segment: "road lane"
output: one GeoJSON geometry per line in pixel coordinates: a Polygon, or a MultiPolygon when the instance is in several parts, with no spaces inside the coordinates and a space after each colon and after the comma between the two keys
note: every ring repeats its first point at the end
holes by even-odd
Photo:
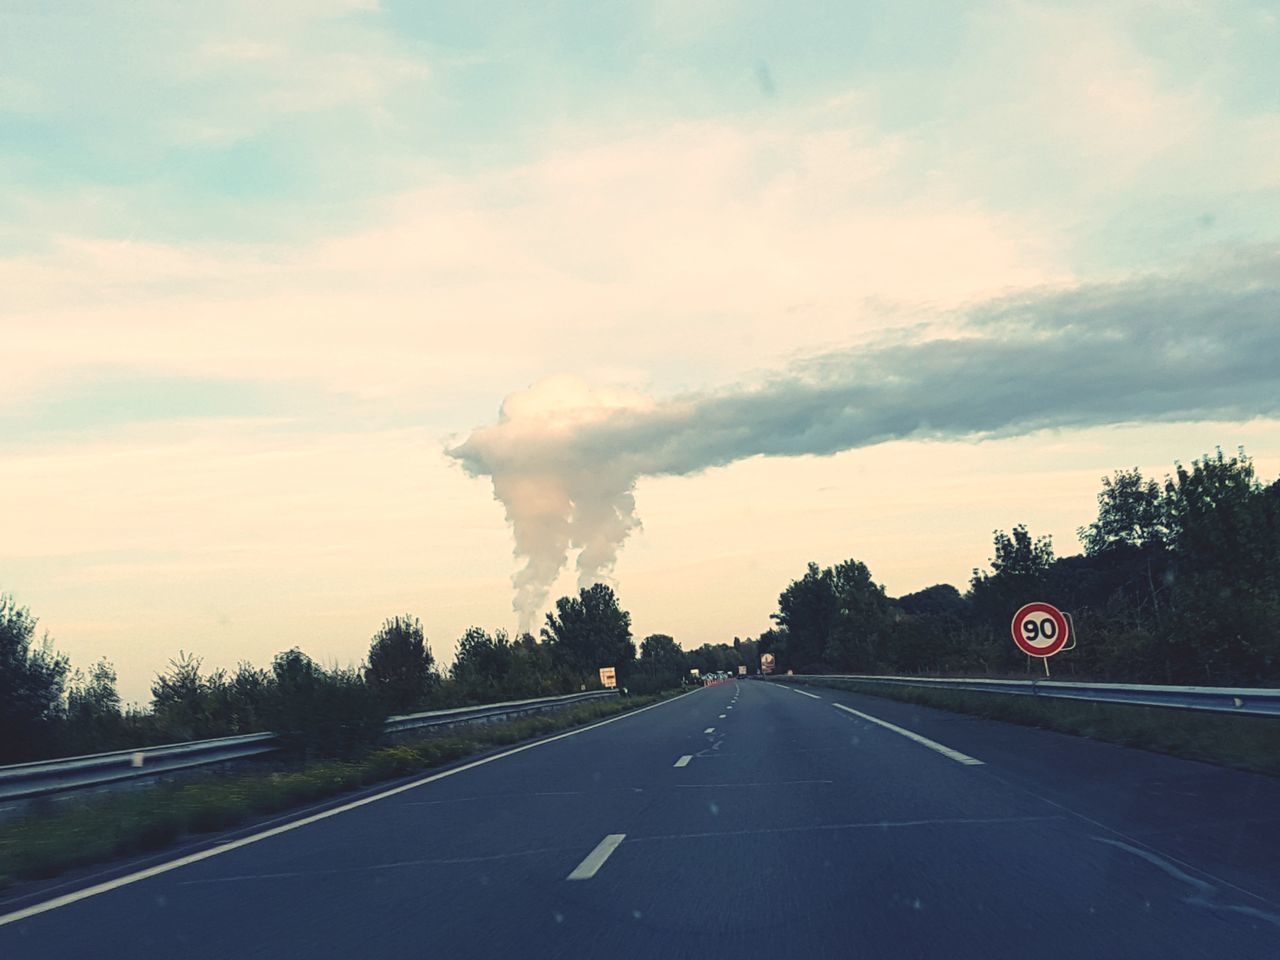
{"type": "MultiPolygon", "coordinates": [[[[1003,725],[893,710],[903,705],[832,691],[801,698],[772,683],[734,682],[712,687],[641,714],[523,752],[197,864],[0,928],[0,957],[233,957],[934,956],[961,957],[1197,956],[1272,957],[1280,946],[1276,904],[1241,893],[1256,881],[1247,862],[1211,878],[1193,864],[1169,861],[1163,849],[1074,812],[1076,796],[1033,772],[1022,754],[1051,749],[1060,739],[1036,730],[1012,746],[1003,725]],[[985,766],[965,766],[868,719],[836,709],[834,701],[986,762],[985,766]]],[[[1106,746],[1071,740],[1084,753],[1106,746]]],[[[1123,750],[1132,763],[1152,755],[1123,750]]]]}
{"type": "Polygon", "coordinates": [[[1220,955],[1228,943],[1235,956],[1273,956],[1280,941],[1274,917],[1250,914],[1253,903],[1219,887],[1212,896],[1110,842],[1115,837],[1027,791],[1012,788],[984,767],[962,765],[864,719],[760,685],[748,688],[721,750],[683,770],[685,792],[644,811],[594,887],[573,891],[564,915],[582,917],[607,950],[638,956],[661,949],[669,956],[935,956],[1032,957],[1220,955]]]}
{"type": "Polygon", "coordinates": [[[984,759],[991,767],[990,773],[1009,784],[1058,804],[1116,834],[1155,844],[1170,856],[1191,863],[1245,889],[1254,891],[1273,904],[1280,901],[1280,779],[1072,736],[828,688],[813,687],[829,699],[865,711],[984,759]]]}

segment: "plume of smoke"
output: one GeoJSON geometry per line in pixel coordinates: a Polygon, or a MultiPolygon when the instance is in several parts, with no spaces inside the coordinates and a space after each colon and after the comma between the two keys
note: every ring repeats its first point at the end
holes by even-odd
{"type": "Polygon", "coordinates": [[[1205,264],[1195,271],[1023,296],[983,305],[946,333],[919,329],[913,337],[815,357],[767,379],[726,390],[656,401],[636,394],[602,391],[567,377],[542,382],[505,400],[497,424],[478,428],[449,452],[472,476],[488,476],[513,528],[516,556],[525,562],[513,578],[522,630],[532,624],[572,549],[578,549],[578,581],[585,586],[610,573],[625,538],[638,526],[633,489],[641,476],[686,475],[753,456],[825,455],[896,439],[957,439],[1015,435],[1038,430],[1148,421],[1239,420],[1280,413],[1280,254],[1268,251],[1205,264]]]}
{"type": "Polygon", "coordinates": [[[577,550],[578,585],[586,587],[610,575],[624,539],[640,525],[635,513],[634,487],[637,474],[609,463],[584,464],[572,454],[573,439],[587,425],[601,421],[622,410],[643,410],[652,405],[645,397],[629,392],[593,388],[576,378],[556,376],[505,399],[496,425],[476,429],[464,444],[450,451],[474,475],[488,475],[492,479],[495,498],[503,504],[514,537],[514,555],[523,563],[512,577],[520,631],[530,630],[571,550],[577,550]]]}

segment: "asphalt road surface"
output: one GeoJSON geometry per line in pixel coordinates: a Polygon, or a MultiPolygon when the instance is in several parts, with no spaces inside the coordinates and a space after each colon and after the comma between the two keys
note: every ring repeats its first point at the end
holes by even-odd
{"type": "Polygon", "coordinates": [[[1280,780],[834,690],[745,680],[727,683],[445,774],[269,836],[248,835],[174,867],[170,862],[61,899],[0,904],[0,958],[261,958],[679,957],[1198,958],[1280,958],[1280,780]]]}

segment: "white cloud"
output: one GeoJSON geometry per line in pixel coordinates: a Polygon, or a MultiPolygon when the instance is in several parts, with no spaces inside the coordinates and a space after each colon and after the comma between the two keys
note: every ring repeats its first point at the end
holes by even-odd
{"type": "Polygon", "coordinates": [[[995,293],[1064,278],[1052,245],[1029,223],[988,213],[965,197],[940,191],[918,198],[897,174],[908,145],[878,139],[869,128],[805,122],[671,124],[607,138],[567,130],[548,153],[527,165],[465,177],[436,176],[432,185],[386,200],[375,226],[297,247],[143,244],[66,236],[50,252],[0,261],[0,274],[19,341],[37,376],[51,377],[86,364],[123,364],[142,369],[270,379],[310,379],[333,389],[370,395],[424,397],[488,379],[493,394],[559,369],[596,377],[605,368],[644,381],[657,369],[674,370],[674,379],[718,380],[792,352],[852,340],[877,327],[909,322],[995,293]]]}
{"type": "Polygon", "coordinates": [[[1056,5],[1011,1],[981,7],[972,13],[963,56],[936,78],[943,107],[934,126],[938,175],[955,184],[965,184],[997,203],[1013,204],[1086,232],[1077,242],[1090,243],[1089,229],[1124,208],[1146,205],[1213,205],[1236,192],[1274,185],[1280,162],[1274,131],[1280,114],[1257,104],[1247,106],[1230,95],[1245,72],[1255,82],[1260,78],[1238,62],[1235,43],[1220,33],[1224,12],[1199,4],[1184,15],[1158,5],[1099,3],[1056,5]]]}
{"type": "Polygon", "coordinates": [[[250,3],[173,5],[140,3],[122,9],[119,4],[93,4],[73,12],[52,7],[19,21],[19,27],[0,35],[0,60],[8,67],[0,91],[0,105],[40,114],[45,122],[56,124],[81,150],[90,149],[107,162],[134,155],[145,168],[154,164],[153,150],[188,144],[225,144],[266,131],[286,117],[352,109],[377,117],[396,96],[429,91],[431,69],[421,49],[398,38],[377,15],[376,3],[250,3]]]}

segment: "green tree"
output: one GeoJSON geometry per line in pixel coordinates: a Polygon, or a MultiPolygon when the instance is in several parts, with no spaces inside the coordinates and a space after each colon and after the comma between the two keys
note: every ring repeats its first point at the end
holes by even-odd
{"type": "Polygon", "coordinates": [[[541,632],[544,642],[548,644],[554,658],[569,668],[575,676],[590,679],[600,667],[615,666],[623,677],[635,658],[635,647],[632,641],[630,614],[621,608],[612,587],[600,583],[581,589],[578,597],[563,597],[556,601],[556,611],[546,613],[546,623],[541,632]]]}
{"type": "Polygon", "coordinates": [[[1016,610],[1027,602],[1044,598],[1042,594],[1054,557],[1051,537],[1032,538],[1025,525],[1016,525],[1010,533],[998,530],[994,532],[994,556],[990,559],[991,573],[973,570],[969,596],[975,616],[988,627],[998,631],[1006,625],[1016,610]]]}
{"type": "Polygon", "coordinates": [[[85,753],[113,748],[122,731],[121,701],[117,689],[117,676],[113,666],[103,657],[92,667],[87,676],[80,670],[75,671],[67,689],[66,726],[63,737],[64,753],[85,753]]]}
{"type": "MultiPolygon", "coordinates": [[[[758,657],[762,659],[765,654],[772,654],[774,658],[774,673],[784,673],[788,669],[787,665],[790,661],[788,649],[789,645],[789,638],[785,628],[770,628],[759,635],[756,641],[757,645],[758,657]]],[[[763,669],[759,659],[756,664],[757,669],[763,669]]]]}
{"type": "Polygon", "coordinates": [[[499,630],[492,636],[479,627],[469,627],[458,642],[455,660],[450,670],[451,677],[471,694],[483,698],[488,694],[506,693],[516,664],[516,652],[505,631],[499,630]]]}
{"type": "Polygon", "coordinates": [[[738,649],[726,643],[706,643],[686,653],[687,666],[696,667],[704,674],[713,671],[735,673],[738,665],[744,661],[738,649]]]}
{"type": "Polygon", "coordinates": [[[216,671],[207,678],[210,723],[222,734],[232,735],[265,729],[264,713],[267,702],[274,693],[274,682],[271,673],[242,660],[232,675],[223,670],[216,671]]]}
{"type": "Polygon", "coordinates": [[[643,639],[640,646],[639,659],[662,667],[679,671],[683,668],[685,657],[684,651],[671,636],[663,634],[651,634],[643,639]]]}
{"type": "Polygon", "coordinates": [[[889,629],[884,651],[884,661],[894,672],[947,674],[979,669],[966,626],[970,611],[968,601],[951,584],[938,584],[890,601],[897,612],[889,629]]]}
{"type": "Polygon", "coordinates": [[[47,634],[39,644],[33,644],[37,621],[26,608],[19,608],[11,596],[0,594],[0,732],[0,759],[14,761],[40,755],[48,749],[52,734],[52,726],[59,714],[69,664],[66,657],[55,652],[47,634]]]}
{"type": "Polygon", "coordinates": [[[820,668],[839,612],[839,601],[834,591],[831,568],[822,571],[816,563],[810,562],[803,577],[790,583],[778,598],[778,612],[771,617],[786,634],[786,660],[778,663],[779,672],[794,669],[801,672],[812,672],[820,668]]]}
{"type": "Polygon", "coordinates": [[[1280,501],[1258,482],[1252,462],[1243,453],[1227,458],[1221,451],[1194,462],[1190,469],[1180,465],[1165,486],[1166,515],[1172,535],[1176,575],[1170,636],[1171,669],[1176,679],[1218,682],[1259,682],[1280,677],[1280,501]]]}
{"type": "Polygon", "coordinates": [[[510,682],[513,691],[532,696],[574,692],[580,683],[567,668],[556,662],[551,649],[547,643],[539,642],[531,633],[525,632],[512,643],[513,661],[510,682]]]}
{"type": "Polygon", "coordinates": [[[365,673],[366,681],[393,713],[405,713],[425,706],[432,689],[440,682],[434,658],[425,637],[422,625],[416,617],[407,616],[388,619],[371,641],[365,673]]]}
{"type": "Polygon", "coordinates": [[[79,671],[69,688],[67,714],[69,720],[80,716],[91,723],[120,717],[121,700],[117,690],[117,674],[112,664],[103,657],[91,668],[87,677],[79,671]]]}
{"type": "Polygon", "coordinates": [[[760,651],[758,640],[751,638],[742,638],[734,637],[733,647],[738,657],[738,662],[747,667],[748,674],[755,674],[759,672],[760,665],[759,660],[760,651]]]}
{"type": "Polygon", "coordinates": [[[153,712],[160,728],[175,739],[192,739],[215,735],[221,732],[212,726],[208,680],[201,675],[202,659],[180,651],[178,658],[170,661],[168,671],[157,675],[151,686],[153,712]]]}
{"type": "Polygon", "coordinates": [[[1097,610],[1114,601],[1128,604],[1151,625],[1160,614],[1167,590],[1166,578],[1169,568],[1170,531],[1166,497],[1155,480],[1144,479],[1137,467],[1102,478],[1103,487],[1098,496],[1098,516],[1094,522],[1078,529],[1077,534],[1085,548],[1085,562],[1068,564],[1071,568],[1052,586],[1066,597],[1070,597],[1078,611],[1097,610]]]}
{"type": "Polygon", "coordinates": [[[880,645],[891,620],[889,602],[882,587],[874,582],[869,569],[864,563],[850,559],[827,571],[838,611],[822,658],[830,667],[861,672],[875,668],[880,658],[880,645]]]}
{"type": "Polygon", "coordinates": [[[1130,470],[1117,470],[1112,477],[1102,477],[1103,488],[1098,495],[1098,515],[1096,521],[1078,529],[1078,535],[1088,556],[1095,556],[1120,545],[1142,549],[1155,545],[1164,545],[1169,537],[1160,487],[1154,480],[1144,479],[1137,467],[1130,470]]]}
{"type": "Polygon", "coordinates": [[[938,584],[898,598],[892,602],[907,616],[949,617],[958,620],[962,619],[968,612],[968,604],[957,588],[950,584],[938,584]]]}
{"type": "Polygon", "coordinates": [[[628,688],[642,694],[675,688],[686,682],[688,667],[685,653],[673,638],[664,634],[651,634],[643,639],[640,646],[639,658],[627,683],[628,688]]]}
{"type": "Polygon", "coordinates": [[[305,756],[347,756],[380,738],[386,718],[385,704],[354,667],[325,669],[300,650],[294,648],[276,655],[272,667],[274,687],[269,706],[268,719],[285,744],[305,756]]]}

